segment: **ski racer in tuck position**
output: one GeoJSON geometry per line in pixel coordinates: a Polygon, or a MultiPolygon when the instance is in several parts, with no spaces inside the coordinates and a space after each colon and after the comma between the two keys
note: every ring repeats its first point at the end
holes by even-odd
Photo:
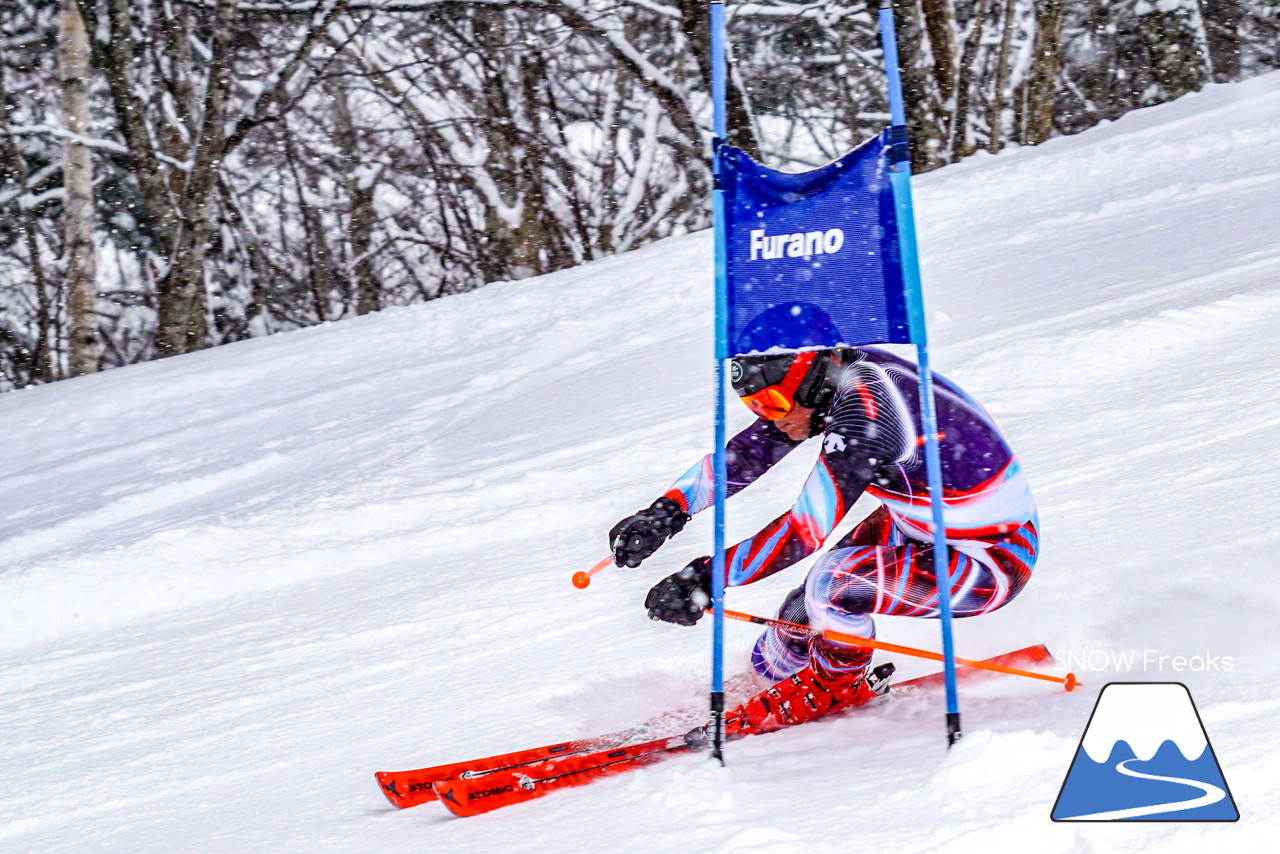
{"type": "MultiPolygon", "coordinates": [[[[778,619],[810,627],[811,632],[770,627],[758,638],[751,657],[754,670],[776,684],[725,715],[728,730],[763,732],[798,723],[867,700],[867,670],[873,650],[825,639],[825,629],[874,639],[873,614],[937,618],[938,592],[933,560],[931,512],[925,468],[916,365],[877,348],[846,348],[738,358],[731,363],[733,389],[758,419],[726,444],[727,495],[741,491],[808,438],[822,436],[822,451],[794,506],[758,533],[726,549],[726,588],[750,584],[780,571],[817,551],[863,492],[882,503],[812,567],[803,584],[788,594],[777,611],[778,619]]],[[[955,384],[935,374],[935,384],[953,615],[962,618],[988,613],[1009,603],[1029,581],[1039,551],[1036,507],[1016,457],[986,411],[955,384]]],[[[608,534],[616,565],[636,567],[683,527],[691,515],[713,505],[713,460],[709,455],[684,474],[652,505],[620,521],[608,534]]],[[[652,619],[693,626],[710,604],[711,559],[703,556],[651,588],[645,602],[652,619]]]]}

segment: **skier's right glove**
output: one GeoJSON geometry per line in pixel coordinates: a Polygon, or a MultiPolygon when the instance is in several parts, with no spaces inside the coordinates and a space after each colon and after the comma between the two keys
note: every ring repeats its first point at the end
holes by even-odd
{"type": "Polygon", "coordinates": [[[700,619],[711,602],[711,585],[712,563],[710,557],[702,557],[695,560],[678,572],[657,583],[648,593],[645,603],[650,619],[669,622],[681,625],[692,626],[700,619]]]}
{"type": "Polygon", "coordinates": [[[651,555],[668,539],[680,531],[691,517],[672,499],[664,497],[656,500],[650,507],[622,520],[613,527],[609,533],[610,546],[617,566],[638,567],[643,560],[651,555]]]}

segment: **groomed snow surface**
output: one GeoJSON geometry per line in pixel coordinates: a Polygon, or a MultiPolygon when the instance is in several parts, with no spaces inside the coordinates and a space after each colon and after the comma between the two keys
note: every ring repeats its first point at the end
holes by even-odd
{"type": "MultiPolygon", "coordinates": [[[[396,812],[382,798],[371,775],[632,726],[665,709],[703,705],[710,630],[650,623],[640,605],[651,583],[709,549],[707,513],[639,570],[608,570],[583,592],[568,580],[603,557],[610,525],[651,500],[711,445],[710,234],[700,233],[535,280],[493,286],[437,302],[0,397],[0,850],[16,852],[908,852],[1271,851],[1280,805],[1280,669],[1276,645],[1280,387],[1280,75],[1273,74],[1132,114],[1088,133],[951,167],[916,182],[936,366],[986,403],[1021,457],[1042,509],[1043,555],[1031,586],[1004,611],[956,626],[960,654],[978,658],[1039,641],[1072,656],[1086,687],[1067,695],[1040,681],[1001,679],[961,692],[966,738],[948,753],[938,693],[731,745],[727,768],[695,755],[476,819],[455,820],[436,804],[396,812]],[[1238,824],[1053,825],[1048,816],[1102,684],[1134,679],[1188,684],[1242,815],[1238,824]]],[[[791,505],[816,451],[798,454],[730,504],[730,536],[739,538],[791,505]]],[[[730,595],[729,606],[765,614],[804,576],[805,565],[730,595]]],[[[881,639],[937,647],[936,623],[881,617],[881,639]]],[[[743,673],[754,630],[729,624],[729,672],[743,673]]],[[[904,677],[930,667],[898,659],[904,677]]],[[[749,418],[735,403],[731,428],[749,418]]]]}

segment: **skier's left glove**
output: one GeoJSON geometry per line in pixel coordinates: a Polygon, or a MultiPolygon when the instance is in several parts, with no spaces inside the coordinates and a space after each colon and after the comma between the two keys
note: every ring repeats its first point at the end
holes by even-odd
{"type": "Polygon", "coordinates": [[[615,562],[619,567],[626,566],[632,568],[638,567],[643,560],[650,556],[667,540],[680,531],[691,517],[673,499],[662,497],[653,502],[651,506],[618,522],[609,533],[609,539],[615,562]]]}
{"type": "Polygon", "coordinates": [[[654,585],[646,597],[645,604],[650,618],[682,625],[692,626],[702,617],[705,610],[711,604],[711,557],[702,557],[693,561],[681,570],[654,585]]]}

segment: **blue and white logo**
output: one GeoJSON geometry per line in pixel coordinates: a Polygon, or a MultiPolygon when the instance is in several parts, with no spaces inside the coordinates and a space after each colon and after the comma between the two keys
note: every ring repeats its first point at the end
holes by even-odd
{"type": "Polygon", "coordinates": [[[1167,821],[1235,821],[1240,817],[1189,691],[1182,683],[1109,683],[1101,692],[1050,817],[1056,821],[1101,821],[1124,820],[1167,821]]]}

